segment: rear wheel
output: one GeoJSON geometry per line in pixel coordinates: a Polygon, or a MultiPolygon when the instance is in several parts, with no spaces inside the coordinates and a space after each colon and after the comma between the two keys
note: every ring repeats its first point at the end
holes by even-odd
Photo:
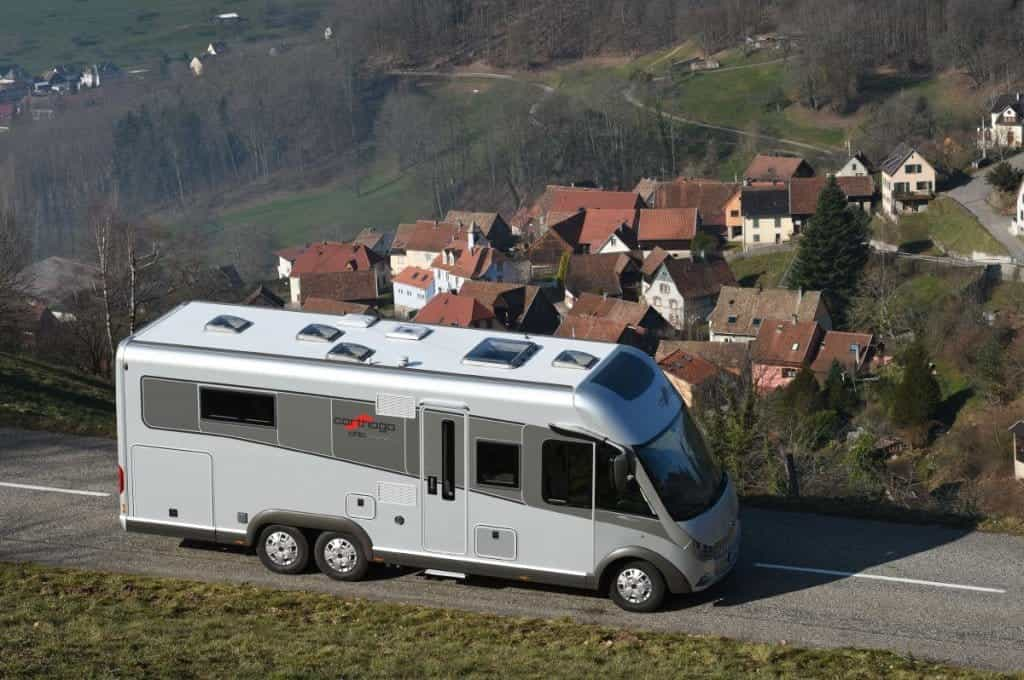
{"type": "Polygon", "coordinates": [[[262,563],[269,569],[277,573],[288,574],[298,574],[305,570],[309,561],[309,548],[308,543],[302,531],[296,528],[282,525],[270,525],[261,532],[257,548],[258,555],[262,563]]]}
{"type": "Polygon", "coordinates": [[[646,561],[637,560],[625,563],[617,569],[610,582],[609,596],[621,608],[628,611],[646,613],[655,611],[660,608],[665,599],[666,589],[664,578],[658,569],[646,561]]]}
{"type": "Polygon", "coordinates": [[[348,533],[338,532],[324,532],[318,538],[314,551],[315,560],[321,571],[333,579],[344,581],[358,581],[364,577],[368,569],[368,558],[357,539],[348,533]]]}

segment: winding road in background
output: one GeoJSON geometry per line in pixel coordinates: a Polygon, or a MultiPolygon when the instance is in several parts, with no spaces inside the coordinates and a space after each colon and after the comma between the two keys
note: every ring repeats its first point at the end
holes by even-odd
{"type": "MultiPolygon", "coordinates": [[[[812,647],[876,648],[963,665],[1004,670],[1024,670],[1024,538],[937,527],[892,524],[803,514],[744,509],[744,542],[735,574],[705,594],[672,598],[666,611],[650,615],[627,614],[598,594],[476,578],[464,583],[434,580],[411,570],[375,568],[367,582],[342,584],[321,575],[281,576],[265,570],[255,556],[239,550],[191,544],[172,538],[124,533],[117,522],[116,447],[112,440],[0,429],[0,560],[207,581],[251,583],[267,587],[321,591],[346,596],[532,618],[566,618],[610,627],[682,632],[812,647]]],[[[302,479],[281,481],[301,485],[302,479]]]]}
{"type": "MultiPolygon", "coordinates": [[[[993,190],[986,180],[988,174],[995,166],[994,164],[974,174],[970,181],[945,193],[949,197],[971,212],[992,236],[1004,246],[1017,263],[1024,262],[1024,242],[1009,232],[1009,228],[1012,218],[998,214],[988,202],[987,198],[993,190]]],[[[1024,154],[1019,154],[1005,160],[1018,170],[1024,170],[1024,154]]]]}

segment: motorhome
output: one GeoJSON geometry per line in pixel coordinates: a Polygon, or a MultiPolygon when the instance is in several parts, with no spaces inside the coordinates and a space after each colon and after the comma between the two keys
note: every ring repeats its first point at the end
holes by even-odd
{"type": "Polygon", "coordinates": [[[352,314],[341,316],[195,302],[180,306],[120,343],[116,357],[120,521],[124,529],[252,547],[269,570],[294,575],[315,565],[332,579],[359,580],[372,562],[402,565],[460,576],[476,575],[605,590],[619,606],[632,611],[657,610],[667,593],[700,592],[723,578],[736,563],[740,534],[737,497],[731,481],[712,457],[682,401],[650,357],[630,347],[569,339],[423,325],[352,314]]]}

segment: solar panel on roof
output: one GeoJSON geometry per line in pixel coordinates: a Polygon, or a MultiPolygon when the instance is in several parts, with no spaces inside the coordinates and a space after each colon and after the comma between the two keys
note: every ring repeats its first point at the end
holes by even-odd
{"type": "Polygon", "coordinates": [[[219,315],[205,324],[205,330],[209,332],[230,333],[237,334],[241,333],[251,326],[252,322],[240,317],[229,315],[219,315]]]}
{"type": "Polygon", "coordinates": [[[484,340],[471,350],[463,359],[464,364],[510,368],[519,367],[528,361],[540,348],[537,344],[529,341],[512,340],[496,338],[489,338],[484,340]]]}

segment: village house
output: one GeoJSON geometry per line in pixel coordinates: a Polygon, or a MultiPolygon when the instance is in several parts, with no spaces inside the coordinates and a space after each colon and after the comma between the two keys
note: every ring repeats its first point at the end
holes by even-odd
{"type": "Polygon", "coordinates": [[[858,152],[849,159],[840,170],[835,173],[835,177],[862,177],[871,176],[875,171],[874,167],[863,152],[858,152]]]}
{"type": "Polygon", "coordinates": [[[376,306],[385,291],[379,287],[379,278],[373,270],[356,270],[335,272],[307,274],[291,277],[291,292],[293,305],[305,309],[306,300],[313,297],[346,302],[354,302],[376,306]]]}
{"type": "Polygon", "coordinates": [[[432,268],[433,262],[445,248],[460,240],[465,240],[471,232],[475,246],[484,247],[491,245],[478,228],[464,227],[451,223],[426,220],[419,220],[413,225],[399,225],[391,247],[390,258],[391,270],[393,275],[398,273],[408,265],[423,268],[432,268]]]}
{"type": "Polygon", "coordinates": [[[903,214],[923,211],[934,197],[936,188],[936,170],[923,156],[910,146],[901,143],[881,164],[882,198],[882,212],[888,219],[896,219],[903,214]]]}
{"type": "Polygon", "coordinates": [[[392,285],[394,300],[394,310],[396,318],[411,318],[431,300],[437,292],[433,270],[416,267],[406,267],[397,275],[392,278],[392,285]]]}
{"type": "Polygon", "coordinates": [[[531,205],[518,211],[509,223],[513,231],[523,234],[531,233],[539,237],[552,225],[567,215],[584,210],[607,209],[627,210],[647,207],[637,192],[613,191],[591,188],[549,185],[537,200],[531,205]],[[552,220],[552,214],[558,217],[552,220]]]}
{"type": "Polygon", "coordinates": [[[623,252],[634,250],[637,246],[636,236],[637,232],[638,211],[634,209],[593,209],[585,211],[577,243],[577,252],[584,254],[598,254],[623,252]]]}
{"type": "Polygon", "coordinates": [[[444,248],[435,258],[431,265],[438,293],[451,292],[459,292],[464,283],[471,280],[505,281],[507,259],[499,250],[486,246],[475,246],[474,241],[474,233],[470,230],[465,241],[457,241],[444,248]]]}
{"type": "Polygon", "coordinates": [[[254,291],[241,300],[239,304],[247,306],[252,306],[279,309],[286,307],[286,301],[269,288],[264,285],[260,284],[254,291]]]}
{"type": "Polygon", "coordinates": [[[789,241],[795,233],[795,228],[789,205],[789,187],[781,182],[767,185],[745,186],[742,191],[741,200],[741,211],[743,218],[743,246],[744,250],[761,246],[777,244],[789,241]]]}
{"type": "Polygon", "coordinates": [[[659,362],[676,351],[682,351],[697,356],[714,365],[721,371],[728,374],[738,381],[749,382],[751,377],[751,351],[752,343],[727,343],[700,341],[663,340],[659,345],[655,357],[659,362]]]}
{"type": "Polygon", "coordinates": [[[720,291],[718,301],[709,318],[710,341],[720,343],[749,343],[756,339],[762,326],[769,321],[795,321],[801,323],[815,322],[828,331],[832,326],[832,321],[820,292],[782,289],[766,289],[723,286],[720,291]]]}
{"type": "Polygon", "coordinates": [[[377,309],[371,305],[344,301],[318,297],[308,297],[303,304],[302,311],[325,314],[340,315],[352,314],[377,316],[377,309]]]}
{"type": "Polygon", "coordinates": [[[762,323],[757,338],[751,348],[752,358],[752,378],[756,389],[761,392],[768,392],[787,386],[795,378],[802,367],[810,365],[824,334],[822,328],[815,322],[772,321],[762,323]]]}
{"type": "Polygon", "coordinates": [[[700,229],[728,240],[742,240],[743,220],[741,210],[741,184],[713,180],[680,178],[669,182],[658,183],[653,191],[650,207],[658,209],[683,208],[696,208],[699,215],[700,229]]]}
{"type": "Polygon", "coordinates": [[[620,298],[633,301],[638,300],[641,292],[641,257],[639,253],[611,253],[595,255],[572,255],[568,261],[564,283],[565,304],[571,310],[580,296],[588,293],[605,297],[620,298]]]}
{"type": "Polygon", "coordinates": [[[1024,481],[1024,419],[1017,422],[1008,429],[1012,436],[1012,453],[1015,477],[1016,479],[1024,481]]]}
{"type": "Polygon", "coordinates": [[[509,330],[536,335],[552,335],[561,321],[558,311],[539,286],[510,283],[501,283],[482,281],[466,281],[459,294],[463,297],[472,297],[485,306],[493,310],[498,321],[509,330]]]}
{"type": "MultiPolygon", "coordinates": [[[[563,333],[563,328],[579,330],[583,326],[567,324],[570,320],[582,317],[588,317],[622,324],[631,331],[629,343],[653,354],[660,339],[673,335],[671,327],[662,315],[654,308],[647,304],[586,293],[578,298],[559,328],[559,334],[563,333]]],[[[605,332],[609,327],[593,326],[591,330],[605,332]]],[[[580,337],[562,335],[560,337],[580,337]]]]}
{"type": "MultiPolygon", "coordinates": [[[[814,177],[812,178],[795,178],[790,183],[790,211],[794,226],[794,233],[801,233],[805,228],[809,220],[816,211],[819,198],[828,182],[827,177],[814,177]]],[[[874,180],[869,176],[836,176],[836,182],[845,195],[850,206],[862,210],[867,214],[871,214],[875,191],[874,180]]]]}
{"type": "Polygon", "coordinates": [[[689,257],[691,250],[691,244],[701,224],[700,216],[696,207],[685,208],[645,209],[638,211],[637,226],[637,247],[646,254],[658,247],[677,257],[689,257]]]}
{"type": "Polygon", "coordinates": [[[457,225],[463,229],[473,228],[479,231],[492,247],[506,252],[515,246],[515,237],[510,227],[498,212],[478,212],[450,210],[445,217],[444,222],[457,225]]]}
{"type": "Polygon", "coordinates": [[[389,231],[379,231],[373,227],[368,227],[361,230],[351,242],[354,245],[363,245],[382,257],[389,258],[392,242],[396,233],[389,231]]]}
{"type": "Polygon", "coordinates": [[[643,330],[632,326],[626,322],[610,319],[605,319],[594,317],[565,317],[554,334],[555,337],[622,344],[635,347],[644,351],[649,351],[650,341],[643,330]]]}
{"type": "Polygon", "coordinates": [[[838,363],[843,373],[853,378],[862,375],[872,358],[874,347],[874,338],[872,334],[852,332],[844,332],[829,330],[824,335],[810,366],[819,381],[823,384],[832,368],[833,363],[838,363]]]}
{"type": "Polygon", "coordinates": [[[1024,100],[1021,93],[998,96],[989,111],[989,123],[978,129],[978,147],[983,150],[994,149],[1016,149],[1021,147],[1024,142],[1024,100]]]}
{"type": "MultiPolygon", "coordinates": [[[[387,260],[365,246],[325,241],[311,245],[296,256],[292,262],[288,276],[291,283],[291,298],[293,305],[300,302],[299,279],[303,276],[344,272],[357,272],[370,271],[377,277],[376,288],[382,292],[390,288],[390,273],[387,260]]],[[[279,253],[279,259],[285,259],[279,253]]],[[[279,262],[279,274],[281,269],[279,262]]]]}
{"type": "Polygon", "coordinates": [[[669,256],[664,257],[649,276],[645,274],[643,284],[643,296],[647,303],[654,307],[676,330],[685,330],[689,325],[699,321],[703,322],[713,310],[723,286],[732,286],[736,284],[732,270],[724,259],[699,260],[681,259],[669,256]]]}
{"type": "Polygon", "coordinates": [[[814,169],[802,158],[793,156],[757,154],[745,171],[743,177],[746,182],[787,182],[797,177],[811,177],[815,175],[814,169]]]}
{"type": "Polygon", "coordinates": [[[693,408],[697,403],[710,397],[713,387],[725,374],[716,366],[698,355],[682,350],[677,350],[658,361],[659,365],[669,382],[673,385],[688,407],[693,408]]]}
{"type": "Polygon", "coordinates": [[[454,293],[441,293],[437,295],[420,310],[416,317],[417,322],[431,325],[454,326],[462,328],[491,329],[500,328],[493,311],[471,297],[462,296],[454,293]]]}

